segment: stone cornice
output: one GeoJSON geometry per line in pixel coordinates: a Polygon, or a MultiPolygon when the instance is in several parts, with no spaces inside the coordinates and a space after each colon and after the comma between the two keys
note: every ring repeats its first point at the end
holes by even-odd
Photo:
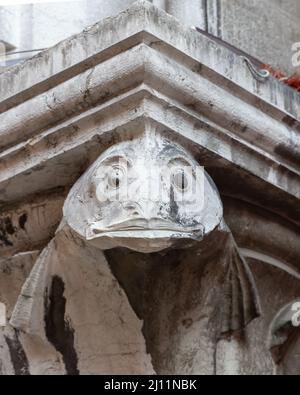
{"type": "Polygon", "coordinates": [[[115,18],[109,18],[82,33],[69,39],[0,75],[0,148],[0,200],[3,204],[21,199],[34,192],[72,184],[87,165],[92,162],[105,146],[125,133],[132,134],[149,124],[168,133],[176,133],[178,139],[193,146],[201,163],[207,167],[228,169],[229,174],[237,173],[241,186],[253,178],[252,187],[274,197],[276,211],[300,224],[299,198],[300,194],[300,138],[299,133],[300,95],[272,79],[262,83],[254,79],[242,58],[197,32],[184,27],[172,17],[143,0],[115,18]],[[289,202],[289,213],[284,206],[284,202],[289,202]]]}
{"type": "MultiPolygon", "coordinates": [[[[91,68],[116,54],[134,46],[141,42],[141,32],[146,33],[142,39],[147,45],[165,47],[166,52],[172,49],[177,51],[179,56],[186,55],[197,62],[200,62],[202,67],[207,68],[206,72],[216,73],[227,80],[227,86],[232,81],[247,92],[266,102],[265,105],[269,110],[272,103],[274,113],[280,114],[276,110],[285,112],[287,116],[291,116],[299,120],[300,112],[300,97],[298,93],[271,78],[264,83],[260,83],[255,80],[241,57],[229,49],[218,44],[196,31],[185,27],[174,18],[162,10],[155,7],[145,0],[136,2],[127,10],[115,17],[108,18],[88,28],[83,32],[63,41],[52,48],[42,52],[21,64],[12,67],[0,75],[0,113],[28,99],[42,93],[59,84],[91,68]]],[[[259,102],[260,107],[264,106],[263,102],[259,102]]],[[[253,96],[251,101],[256,102],[253,96]]]]}

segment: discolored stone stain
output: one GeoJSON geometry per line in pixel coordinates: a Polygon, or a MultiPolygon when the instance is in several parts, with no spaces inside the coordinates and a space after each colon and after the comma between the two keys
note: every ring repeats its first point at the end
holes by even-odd
{"type": "Polygon", "coordinates": [[[8,246],[12,246],[13,244],[7,237],[3,231],[2,230],[1,228],[0,231],[0,241],[2,241],[3,245],[8,246]]]}
{"type": "Polygon", "coordinates": [[[178,212],[179,208],[175,199],[174,190],[173,186],[171,186],[170,189],[170,218],[176,221],[176,220],[178,216],[178,212]]]}
{"type": "Polygon", "coordinates": [[[25,230],[25,225],[27,221],[27,214],[26,213],[22,214],[19,218],[19,225],[21,229],[25,230]]]}
{"type": "Polygon", "coordinates": [[[15,229],[11,221],[10,217],[0,218],[0,241],[6,246],[11,246],[14,244],[9,240],[9,236],[14,234],[15,233],[15,229]]]}
{"type": "Polygon", "coordinates": [[[298,121],[296,119],[289,115],[286,115],[286,116],[282,118],[282,122],[286,123],[289,127],[295,127],[297,125],[298,121]]]}
{"type": "Polygon", "coordinates": [[[165,155],[171,155],[176,156],[178,153],[178,155],[182,154],[182,151],[175,146],[171,144],[167,141],[165,141],[167,140],[163,141],[163,148],[160,152],[158,156],[158,157],[162,157],[165,155]]]}
{"type": "Polygon", "coordinates": [[[66,370],[67,375],[79,375],[78,364],[78,359],[74,345],[74,330],[70,326],[69,322],[65,321],[65,316],[66,300],[64,296],[65,285],[62,279],[55,275],[53,278],[49,297],[45,294],[45,327],[47,339],[55,348],[62,355],[66,370]]]}
{"type": "Polygon", "coordinates": [[[19,340],[17,332],[15,331],[14,337],[12,338],[5,336],[5,340],[7,344],[10,354],[12,364],[14,369],[15,375],[30,375],[29,369],[29,365],[28,360],[21,344],[19,340]]]}
{"type": "Polygon", "coordinates": [[[187,329],[193,324],[193,320],[191,318],[187,318],[189,319],[186,319],[182,321],[182,325],[187,329]]]}
{"type": "Polygon", "coordinates": [[[285,143],[283,143],[278,145],[274,148],[274,152],[277,154],[290,161],[294,161],[298,163],[299,163],[300,159],[300,151],[295,148],[291,149],[289,144],[285,143]]]}
{"type": "Polygon", "coordinates": [[[15,233],[15,229],[14,228],[10,217],[6,217],[5,219],[4,217],[4,223],[6,230],[6,231],[9,235],[13,235],[15,233]]]}

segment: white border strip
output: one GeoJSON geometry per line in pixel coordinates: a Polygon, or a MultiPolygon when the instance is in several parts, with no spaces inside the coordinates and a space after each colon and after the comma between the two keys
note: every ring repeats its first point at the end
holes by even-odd
{"type": "Polygon", "coordinates": [[[59,3],[74,2],[83,1],[81,0],[0,0],[0,6],[6,6],[23,5],[40,4],[55,3],[59,3]]]}

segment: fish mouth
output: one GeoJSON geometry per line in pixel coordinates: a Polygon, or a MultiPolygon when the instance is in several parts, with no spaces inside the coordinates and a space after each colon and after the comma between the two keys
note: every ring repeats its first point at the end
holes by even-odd
{"type": "Polygon", "coordinates": [[[192,226],[177,225],[170,221],[159,218],[153,218],[149,219],[141,218],[136,219],[127,220],[116,223],[109,226],[105,227],[98,226],[99,223],[94,223],[90,225],[90,231],[95,235],[107,234],[114,233],[136,232],[144,234],[154,232],[171,233],[190,234],[196,232],[198,233],[203,232],[203,226],[200,226],[199,224],[192,226]]]}

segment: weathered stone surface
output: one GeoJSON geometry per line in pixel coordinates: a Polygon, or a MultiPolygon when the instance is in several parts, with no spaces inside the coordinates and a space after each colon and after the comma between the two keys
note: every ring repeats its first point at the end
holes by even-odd
{"type": "MultiPolygon", "coordinates": [[[[106,151],[72,188],[64,205],[64,219],[55,237],[41,254],[23,288],[10,321],[12,327],[25,333],[24,339],[35,337],[48,349],[50,345],[61,354],[66,374],[91,373],[118,373],[152,373],[150,359],[145,353],[146,342],[156,373],[215,373],[215,359],[217,343],[220,338],[241,331],[261,313],[258,298],[250,270],[241,256],[230,232],[222,220],[222,203],[212,180],[205,174],[199,173],[200,167],[191,155],[179,145],[150,130],[146,130],[144,135],[131,141],[121,143],[106,151]],[[143,322],[144,343],[140,325],[130,308],[125,294],[119,290],[115,295],[111,284],[117,285],[101,250],[125,247],[138,253],[129,257],[137,262],[144,259],[139,253],[152,253],[146,268],[141,265],[136,274],[137,284],[124,275],[122,254],[116,259],[113,252],[106,255],[112,260],[111,267],[143,322]],[[137,289],[139,284],[140,294],[133,295],[130,288],[137,289]],[[161,250],[166,263],[161,266],[161,250]],[[179,170],[182,178],[176,178],[179,170]],[[139,341],[130,341],[131,336],[139,341]],[[95,339],[99,335],[99,346],[95,339]]],[[[37,364],[37,357],[31,354],[32,345],[29,349],[29,366],[37,364]]],[[[131,262],[127,260],[126,264],[130,271],[131,262]]]]}
{"type": "Polygon", "coordinates": [[[12,327],[25,333],[22,337],[22,343],[29,360],[29,370],[31,374],[45,374],[49,372],[56,374],[149,374],[153,373],[150,356],[146,353],[144,340],[141,331],[142,324],[131,308],[124,293],[111,273],[104,256],[99,251],[84,245],[83,241],[75,238],[70,234],[61,231],[41,254],[25,284],[11,320],[12,327]]]}
{"type": "MultiPolygon", "coordinates": [[[[196,26],[234,46],[248,53],[262,62],[272,65],[290,74],[294,73],[297,69],[292,63],[292,45],[299,41],[299,29],[300,9],[298,0],[254,0],[248,1],[236,0],[148,0],[154,5],[161,8],[188,26],[196,26]]],[[[134,3],[134,0],[91,0],[71,1],[66,2],[26,5],[2,6],[0,10],[0,35],[1,39],[14,45],[17,51],[48,48],[66,38],[107,17],[113,17],[134,3]],[[72,13],[67,12],[71,7],[72,13]]],[[[8,64],[13,64],[17,60],[32,56],[33,52],[8,56],[8,64]]]]}
{"type": "MultiPolygon", "coordinates": [[[[66,0],[68,1],[26,4],[1,5],[0,12],[0,39],[13,45],[16,49],[12,52],[16,52],[29,51],[25,53],[20,53],[17,55],[9,55],[7,61],[8,65],[13,64],[17,60],[21,60],[33,56],[35,52],[29,52],[35,50],[48,48],[63,40],[67,37],[80,32],[85,28],[105,18],[115,16],[135,2],[135,0],[66,0]]],[[[173,15],[183,23],[189,26],[197,26],[205,28],[205,0],[147,0],[151,3],[163,9],[173,15]]],[[[1,71],[1,61],[0,63],[0,73],[1,71]]]]}
{"type": "Polygon", "coordinates": [[[49,191],[46,196],[36,196],[24,202],[19,202],[3,210],[0,215],[0,249],[1,257],[5,256],[9,257],[19,252],[30,251],[36,249],[42,249],[50,240],[53,236],[62,218],[62,208],[64,201],[65,190],[60,189],[55,191],[49,191]]]}
{"type": "Polygon", "coordinates": [[[271,80],[264,83],[256,81],[241,58],[193,30],[184,28],[173,18],[146,2],[139,2],[118,17],[105,20],[82,34],[64,42],[35,58],[2,74],[0,80],[2,110],[11,109],[1,114],[1,192],[0,197],[3,204],[21,199],[26,195],[61,186],[70,186],[88,165],[94,161],[105,147],[116,141],[121,132],[133,134],[150,122],[157,128],[176,135],[180,139],[193,141],[199,158],[218,182],[224,180],[223,171],[228,169],[227,177],[237,178],[226,185],[249,182],[260,204],[267,204],[261,200],[272,201],[277,212],[299,223],[297,200],[299,196],[299,138],[298,133],[299,95],[276,81],[271,80]],[[218,175],[218,168],[222,168],[222,175],[218,175]],[[118,33],[112,28],[118,24],[118,33]],[[24,185],[22,192],[17,185],[24,185]],[[62,55],[68,51],[67,59],[62,55]]]}
{"type": "MultiPolygon", "coordinates": [[[[0,75],[0,196],[1,204],[0,227],[2,260],[8,268],[21,258],[25,266],[18,267],[11,278],[15,292],[3,287],[0,297],[11,307],[16,302],[11,324],[1,331],[0,348],[1,374],[157,373],[254,374],[299,374],[299,327],[290,328],[291,318],[287,313],[287,332],[280,347],[279,359],[275,354],[269,336],[280,328],[276,323],[284,308],[299,299],[300,260],[299,239],[300,210],[299,121],[300,95],[274,80],[257,81],[239,56],[194,30],[183,26],[174,18],[142,0],[115,18],[109,18],[32,59],[0,75]],[[165,210],[158,210],[153,201],[156,189],[152,188],[152,198],[144,200],[145,180],[164,180],[163,162],[168,159],[178,161],[177,154],[193,168],[204,166],[204,211],[199,213],[199,193],[194,204],[174,204],[174,179],[185,186],[187,173],[178,173],[162,185],[168,199],[165,210]],[[125,206],[101,202],[99,185],[108,185],[102,161],[116,165],[116,156],[122,155],[133,161],[145,157],[148,161],[137,174],[138,187],[125,206]],[[112,235],[110,226],[120,225],[127,215],[140,215],[143,221],[128,221],[128,229],[117,229],[112,235]],[[42,251],[27,279],[28,267],[33,265],[36,255],[32,250],[42,251]],[[154,225],[160,224],[164,218],[164,239],[154,225]],[[159,163],[157,172],[150,176],[150,163],[159,163]],[[55,235],[55,229],[62,218],[62,205],[65,200],[64,218],[55,235]],[[169,147],[170,151],[158,151],[162,146],[169,147]],[[183,207],[188,215],[181,216],[183,207]]],[[[121,166],[109,179],[119,191],[121,166]]],[[[0,282],[5,282],[7,274],[3,273],[0,282]]]]}
{"type": "MultiPolygon", "coordinates": [[[[0,257],[0,302],[5,305],[6,322],[8,323],[24,282],[30,273],[39,253],[37,250],[33,252],[21,253],[9,258],[0,257]]],[[[20,337],[9,325],[0,327],[0,375],[10,375],[17,374],[19,375],[28,374],[28,361],[20,341],[20,337]]]]}

